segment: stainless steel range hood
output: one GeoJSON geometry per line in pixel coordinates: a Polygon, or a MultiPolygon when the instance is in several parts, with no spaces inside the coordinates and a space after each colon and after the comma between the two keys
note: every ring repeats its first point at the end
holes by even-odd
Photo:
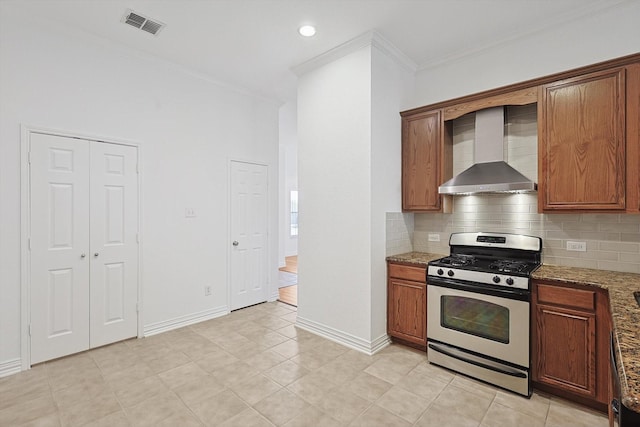
{"type": "Polygon", "coordinates": [[[439,194],[463,194],[486,193],[519,192],[530,192],[537,190],[537,185],[505,162],[503,153],[504,147],[503,141],[504,135],[504,107],[495,107],[476,112],[475,138],[474,145],[475,164],[439,187],[439,194]]]}

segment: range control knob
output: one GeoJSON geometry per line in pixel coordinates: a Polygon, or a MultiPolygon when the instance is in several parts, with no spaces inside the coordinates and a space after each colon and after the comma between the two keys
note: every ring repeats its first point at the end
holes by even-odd
{"type": "Polygon", "coordinates": [[[441,269],[438,269],[437,272],[438,275],[443,275],[444,273],[445,272],[441,269]]]}
{"type": "Polygon", "coordinates": [[[448,276],[452,277],[454,276],[454,272],[453,270],[449,270],[447,273],[448,276]]]}
{"type": "Polygon", "coordinates": [[[501,280],[499,276],[494,276],[492,280],[493,280],[494,283],[499,283],[501,280]]]}
{"type": "Polygon", "coordinates": [[[513,278],[510,277],[506,279],[506,284],[510,286],[514,284],[514,282],[513,278]]]}

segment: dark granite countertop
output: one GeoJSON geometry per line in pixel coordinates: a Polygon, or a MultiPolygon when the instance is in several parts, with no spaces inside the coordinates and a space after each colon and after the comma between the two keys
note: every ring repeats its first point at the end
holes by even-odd
{"type": "MultiPolygon", "coordinates": [[[[640,309],[633,295],[633,291],[640,291],[640,274],[572,267],[549,265],[543,265],[532,274],[533,279],[554,281],[560,283],[594,286],[608,290],[611,311],[613,322],[613,329],[618,349],[616,357],[618,364],[622,403],[631,410],[640,413],[640,309]]],[[[426,267],[429,261],[440,258],[446,255],[417,252],[411,252],[387,257],[387,261],[399,262],[407,264],[412,264],[426,267]]]]}
{"type": "Polygon", "coordinates": [[[419,252],[408,252],[410,253],[405,253],[386,257],[386,260],[389,261],[407,264],[411,264],[420,266],[427,267],[428,262],[434,260],[445,257],[447,255],[429,253],[419,252]]]}

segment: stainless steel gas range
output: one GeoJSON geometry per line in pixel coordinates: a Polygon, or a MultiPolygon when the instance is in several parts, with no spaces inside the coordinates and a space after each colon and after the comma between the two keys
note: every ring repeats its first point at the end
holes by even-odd
{"type": "Polygon", "coordinates": [[[427,350],[429,363],[433,363],[529,397],[531,393],[530,332],[531,273],[540,266],[542,243],[539,237],[511,234],[481,233],[453,233],[449,240],[450,256],[429,262],[427,273],[427,350]]]}

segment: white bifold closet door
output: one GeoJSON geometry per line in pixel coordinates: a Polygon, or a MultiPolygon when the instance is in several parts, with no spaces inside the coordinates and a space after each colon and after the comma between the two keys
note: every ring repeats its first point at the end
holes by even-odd
{"type": "Polygon", "coordinates": [[[30,138],[30,232],[31,364],[37,363],[136,336],[137,332],[138,272],[138,183],[136,147],[43,134],[31,133],[30,138]]]}

